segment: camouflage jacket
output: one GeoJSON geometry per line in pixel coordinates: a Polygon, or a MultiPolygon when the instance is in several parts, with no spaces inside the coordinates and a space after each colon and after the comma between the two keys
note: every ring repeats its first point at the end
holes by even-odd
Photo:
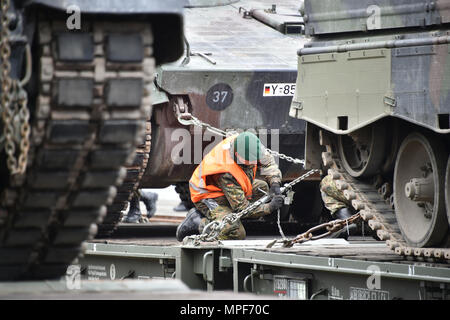
{"type": "MultiPolygon", "coordinates": [[[[239,212],[246,208],[252,200],[255,201],[258,199],[247,199],[241,187],[235,178],[229,173],[213,175],[212,179],[212,183],[218,187],[223,191],[224,195],[215,199],[217,203],[222,205],[228,203],[234,212],[239,212]]],[[[259,160],[257,168],[257,177],[265,180],[269,186],[275,183],[281,183],[282,175],[272,155],[266,151],[262,159],[259,160]]],[[[265,204],[254,210],[252,215],[256,216],[261,215],[269,214],[270,212],[268,204],[265,204]]],[[[254,165],[249,166],[245,165],[239,165],[246,174],[252,183],[254,183],[253,172],[254,165]]]]}

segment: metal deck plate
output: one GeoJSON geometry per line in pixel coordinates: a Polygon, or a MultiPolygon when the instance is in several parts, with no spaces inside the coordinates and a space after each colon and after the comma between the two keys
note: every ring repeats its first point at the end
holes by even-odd
{"type": "Polygon", "coordinates": [[[248,300],[275,299],[275,297],[267,296],[257,296],[252,294],[236,293],[230,291],[210,292],[189,289],[182,281],[175,279],[129,280],[114,281],[112,280],[82,280],[78,282],[74,282],[71,280],[62,279],[53,281],[5,282],[0,282],[0,300],[23,300],[85,300],[89,299],[102,300],[227,300],[231,299],[248,300]]]}
{"type": "MultiPolygon", "coordinates": [[[[255,19],[243,19],[243,13],[239,13],[240,6],[246,10],[257,9],[270,9],[273,3],[277,4],[277,11],[281,13],[289,12],[292,16],[297,11],[301,4],[297,1],[270,1],[266,0],[258,1],[244,0],[234,4],[209,8],[202,8],[184,9],[186,37],[192,52],[211,53],[207,56],[216,61],[215,67],[204,58],[199,56],[191,56],[190,63],[182,69],[189,69],[246,69],[253,71],[259,69],[289,69],[296,68],[297,61],[296,50],[303,46],[306,41],[304,36],[296,35],[287,36],[255,19]]],[[[168,69],[177,68],[183,59],[164,67],[168,69]]]]}

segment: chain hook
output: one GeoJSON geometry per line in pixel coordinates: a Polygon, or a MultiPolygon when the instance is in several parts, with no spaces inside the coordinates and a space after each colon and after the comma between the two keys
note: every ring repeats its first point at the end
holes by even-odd
{"type": "Polygon", "coordinates": [[[180,123],[187,126],[196,124],[195,119],[196,119],[192,114],[188,112],[188,107],[186,103],[184,101],[182,97],[177,97],[177,101],[175,102],[174,103],[174,107],[173,107],[175,115],[180,123]]]}

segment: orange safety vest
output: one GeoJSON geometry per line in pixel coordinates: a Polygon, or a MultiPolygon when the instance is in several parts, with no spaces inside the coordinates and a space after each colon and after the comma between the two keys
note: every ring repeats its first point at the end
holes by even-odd
{"type": "MultiPolygon", "coordinates": [[[[206,185],[206,177],[211,175],[223,173],[230,173],[237,181],[243,190],[247,198],[252,195],[252,183],[241,167],[236,163],[230,155],[230,147],[237,135],[234,135],[225,139],[214,147],[205,157],[200,164],[195,170],[189,182],[189,187],[191,195],[191,200],[195,203],[207,198],[216,198],[224,195],[221,189],[213,185],[206,185]]],[[[256,164],[253,173],[253,180],[256,175],[256,164]]]]}

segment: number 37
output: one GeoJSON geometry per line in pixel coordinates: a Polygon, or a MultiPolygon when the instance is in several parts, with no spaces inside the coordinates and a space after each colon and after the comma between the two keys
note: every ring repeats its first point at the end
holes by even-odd
{"type": "Polygon", "coordinates": [[[213,100],[211,100],[215,103],[219,103],[219,102],[223,103],[225,100],[228,94],[228,91],[214,91],[213,94],[213,100]]]}

